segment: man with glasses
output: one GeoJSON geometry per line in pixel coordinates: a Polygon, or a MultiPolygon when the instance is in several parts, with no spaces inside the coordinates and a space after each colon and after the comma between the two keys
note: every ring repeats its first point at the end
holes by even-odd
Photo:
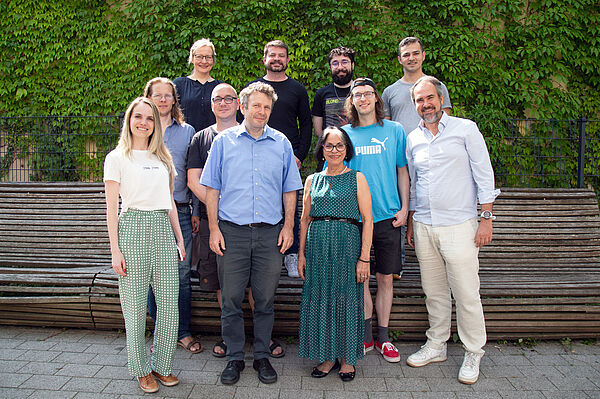
{"type": "MultiPolygon", "coordinates": [[[[239,108],[239,101],[235,90],[230,84],[222,83],[214,88],[211,95],[211,109],[216,119],[216,123],[196,133],[193,138],[189,148],[187,167],[188,186],[199,201],[194,200],[194,207],[192,219],[194,225],[198,226],[198,231],[195,237],[194,246],[194,252],[190,255],[192,259],[192,266],[197,266],[200,289],[206,291],[216,291],[218,303],[222,307],[222,300],[217,271],[216,254],[209,249],[209,238],[208,219],[205,204],[206,189],[199,181],[214,139],[219,133],[231,127],[237,126],[236,113],[239,108]]],[[[226,357],[227,344],[221,339],[213,347],[212,354],[217,357],[226,357]]]]}
{"type": "MultiPolygon", "coordinates": [[[[184,240],[186,254],[191,254],[192,250],[192,228],[190,206],[191,195],[187,186],[186,169],[188,148],[195,131],[192,126],[184,122],[183,114],[180,108],[174,83],[168,79],[159,77],[151,80],[146,84],[144,96],[151,99],[158,108],[164,141],[172,156],[177,175],[175,179],[173,195],[177,211],[179,222],[184,240]]],[[[179,313],[178,345],[193,354],[201,352],[203,347],[191,334],[190,330],[191,310],[191,302],[190,255],[179,261],[179,295],[178,299],[179,313]]],[[[152,289],[150,288],[148,299],[148,309],[151,317],[156,321],[156,304],[152,289]]]]}
{"type": "Polygon", "coordinates": [[[399,256],[401,244],[401,226],[405,225],[408,213],[409,177],[407,169],[405,132],[401,124],[384,119],[383,102],[376,89],[374,82],[367,78],[358,78],[352,83],[349,96],[346,101],[345,108],[350,124],[344,126],[355,148],[355,156],[347,165],[352,169],[362,172],[366,177],[371,193],[374,225],[373,236],[373,244],[375,255],[375,264],[371,269],[371,273],[375,273],[377,288],[375,304],[378,322],[378,333],[377,342],[373,341],[372,328],[373,303],[368,284],[365,284],[365,332],[364,349],[366,353],[376,347],[386,361],[397,363],[400,359],[398,351],[390,341],[388,329],[393,297],[393,274],[400,272],[402,264],[399,256]]]}

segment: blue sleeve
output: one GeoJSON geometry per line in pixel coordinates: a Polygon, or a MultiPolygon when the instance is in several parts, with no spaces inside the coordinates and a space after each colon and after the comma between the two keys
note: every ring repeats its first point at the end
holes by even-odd
{"type": "Polygon", "coordinates": [[[223,137],[217,136],[213,143],[207,160],[200,179],[200,184],[217,190],[221,190],[222,179],[222,167],[223,145],[223,137]]]}
{"type": "Polygon", "coordinates": [[[284,148],[283,161],[282,192],[287,192],[299,190],[303,187],[301,177],[297,166],[295,161],[294,156],[293,150],[291,144],[287,138],[284,138],[283,143],[284,148]]]}
{"type": "Polygon", "coordinates": [[[396,165],[397,167],[401,168],[407,165],[406,148],[406,135],[404,129],[399,123],[395,129],[396,133],[397,146],[396,165]]]}

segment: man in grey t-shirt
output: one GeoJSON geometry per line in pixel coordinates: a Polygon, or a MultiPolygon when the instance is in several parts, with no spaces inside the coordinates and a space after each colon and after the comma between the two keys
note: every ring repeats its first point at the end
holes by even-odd
{"type": "MultiPolygon", "coordinates": [[[[382,97],[384,104],[384,111],[387,118],[402,124],[407,134],[416,128],[421,119],[416,111],[410,95],[410,89],[415,82],[420,78],[425,75],[422,69],[423,62],[425,58],[425,52],[423,51],[421,41],[415,37],[406,37],[399,44],[399,50],[398,61],[403,67],[404,73],[402,77],[383,91],[382,97]]],[[[443,99],[443,110],[448,114],[450,114],[451,105],[447,87],[442,83],[443,99]]]]}

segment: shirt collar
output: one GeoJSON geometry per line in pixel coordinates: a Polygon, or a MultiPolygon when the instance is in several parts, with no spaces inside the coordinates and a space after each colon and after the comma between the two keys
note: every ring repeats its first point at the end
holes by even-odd
{"type": "MultiPolygon", "coordinates": [[[[267,125],[264,126],[262,135],[257,139],[255,139],[256,141],[268,138],[275,139],[273,129],[267,125]]],[[[244,123],[242,123],[237,126],[238,130],[236,134],[237,137],[245,133],[245,134],[253,139],[255,138],[249,133],[247,131],[246,127],[244,123]]]]}
{"type": "MultiPolygon", "coordinates": [[[[434,136],[437,137],[444,131],[447,126],[449,121],[449,117],[443,109],[440,111],[442,112],[442,116],[439,122],[438,123],[438,133],[434,136]]],[[[430,135],[433,136],[433,134],[425,127],[423,118],[421,119],[418,125],[418,127],[422,132],[430,135]]]]}

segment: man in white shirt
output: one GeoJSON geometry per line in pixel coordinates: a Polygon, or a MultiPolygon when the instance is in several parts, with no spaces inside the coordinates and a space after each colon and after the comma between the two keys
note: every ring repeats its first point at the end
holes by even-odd
{"type": "Polygon", "coordinates": [[[493,202],[500,192],[494,188],[494,174],[485,142],[475,123],[469,120],[449,116],[443,112],[442,83],[434,77],[424,76],[415,83],[411,90],[411,96],[422,122],[407,137],[407,158],[411,180],[407,234],[408,245],[414,247],[420,266],[422,285],[425,294],[430,326],[426,333],[427,341],[420,350],[407,358],[407,363],[414,367],[420,367],[432,362],[446,361],[446,342],[450,336],[451,327],[452,297],[455,298],[458,333],[466,352],[458,377],[459,381],[466,384],[475,384],[479,375],[479,365],[486,339],[484,316],[479,292],[478,261],[479,248],[492,241],[493,202]],[[481,220],[478,224],[477,200],[482,206],[481,220]]]}

